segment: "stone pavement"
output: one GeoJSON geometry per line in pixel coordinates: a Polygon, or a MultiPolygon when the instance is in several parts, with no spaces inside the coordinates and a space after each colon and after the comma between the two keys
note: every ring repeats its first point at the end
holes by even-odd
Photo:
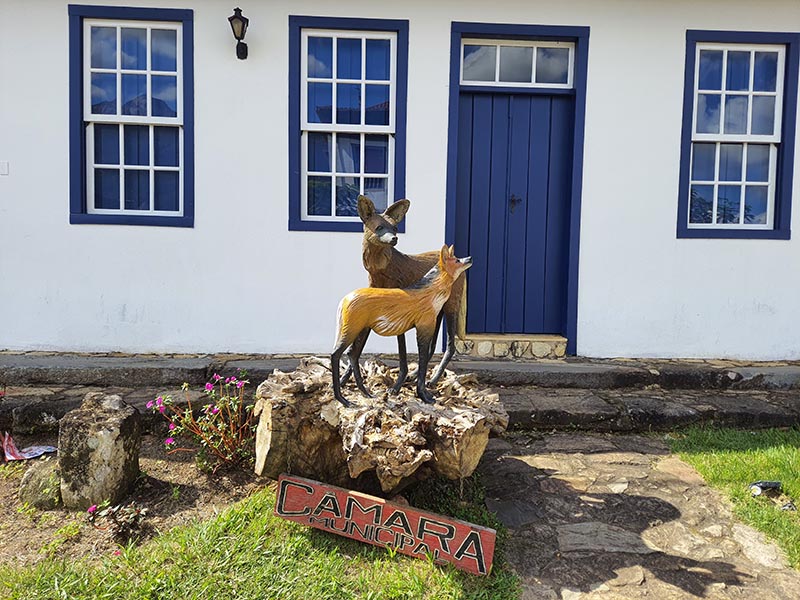
{"type": "Polygon", "coordinates": [[[506,556],[523,582],[523,600],[633,599],[750,598],[761,600],[784,600],[800,597],[800,573],[788,567],[782,552],[753,529],[734,520],[728,502],[707,486],[695,471],[670,453],[665,443],[652,436],[585,433],[538,433],[516,432],[491,441],[479,467],[487,492],[487,504],[510,530],[506,556]]]}

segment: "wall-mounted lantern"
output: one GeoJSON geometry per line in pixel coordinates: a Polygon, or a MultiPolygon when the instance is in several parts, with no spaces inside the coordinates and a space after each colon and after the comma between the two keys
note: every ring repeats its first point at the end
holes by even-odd
{"type": "Polygon", "coordinates": [[[243,16],[240,8],[234,8],[234,14],[228,18],[230,24],[235,38],[237,40],[236,53],[238,59],[246,59],[248,55],[248,50],[247,45],[243,42],[249,23],[249,19],[243,16]]]}

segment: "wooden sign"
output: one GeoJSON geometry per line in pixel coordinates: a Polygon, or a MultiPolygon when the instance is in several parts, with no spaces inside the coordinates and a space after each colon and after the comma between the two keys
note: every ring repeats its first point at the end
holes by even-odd
{"type": "Polygon", "coordinates": [[[456,567],[475,574],[486,575],[491,571],[496,535],[496,530],[390,502],[380,498],[332,486],[308,479],[282,474],[279,478],[275,513],[280,517],[370,544],[394,548],[397,552],[419,558],[430,556],[438,563],[453,563],[456,567]]]}

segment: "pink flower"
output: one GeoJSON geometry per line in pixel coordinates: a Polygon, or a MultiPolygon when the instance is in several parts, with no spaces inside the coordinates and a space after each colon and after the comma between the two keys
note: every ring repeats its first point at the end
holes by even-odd
{"type": "Polygon", "coordinates": [[[223,378],[219,375],[215,373],[213,376],[214,381],[216,382],[222,379],[223,378]]]}
{"type": "Polygon", "coordinates": [[[170,431],[174,431],[176,428],[176,427],[175,423],[170,423],[168,428],[169,428],[170,431]]]}
{"type": "Polygon", "coordinates": [[[219,413],[220,409],[216,406],[212,406],[211,411],[212,414],[216,414],[219,413]]]}
{"type": "Polygon", "coordinates": [[[159,396],[160,397],[157,397],[155,401],[155,405],[159,407],[163,405],[163,397],[159,396]]]}
{"type": "Polygon", "coordinates": [[[158,411],[162,414],[164,414],[165,410],[165,407],[163,405],[159,405],[161,406],[158,406],[158,411]]]}
{"type": "Polygon", "coordinates": [[[154,403],[153,401],[149,401],[146,405],[146,408],[151,409],[153,407],[154,403]]]}
{"type": "Polygon", "coordinates": [[[241,388],[247,383],[244,381],[238,381],[236,385],[237,388],[241,388]]]}
{"type": "Polygon", "coordinates": [[[205,384],[205,390],[207,391],[211,391],[214,389],[214,385],[211,383],[209,382],[205,384]]]}
{"type": "Polygon", "coordinates": [[[225,379],[225,384],[229,384],[231,380],[231,378],[230,377],[225,379]]]}
{"type": "Polygon", "coordinates": [[[87,510],[88,513],[91,514],[95,513],[97,510],[97,505],[91,505],[87,510]]]}
{"type": "Polygon", "coordinates": [[[170,445],[174,444],[175,442],[174,438],[170,437],[169,437],[165,439],[164,443],[169,446],[170,445]]]}
{"type": "Polygon", "coordinates": [[[115,556],[119,556],[121,555],[121,551],[118,549],[113,552],[114,557],[115,556]]]}

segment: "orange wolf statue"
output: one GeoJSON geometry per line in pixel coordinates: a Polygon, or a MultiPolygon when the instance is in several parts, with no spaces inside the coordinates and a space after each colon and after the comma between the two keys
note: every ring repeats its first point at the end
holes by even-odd
{"type": "MultiPolygon", "coordinates": [[[[397,226],[405,216],[411,202],[405,199],[399,200],[387,208],[382,214],[377,212],[372,201],[364,196],[359,196],[357,208],[359,216],[364,224],[364,234],[362,246],[362,262],[369,275],[369,286],[379,288],[405,288],[415,283],[437,264],[440,251],[433,251],[415,255],[405,255],[394,248],[398,242],[397,226]]],[[[444,354],[430,381],[431,387],[435,386],[455,352],[455,336],[464,337],[463,325],[466,308],[465,276],[461,275],[456,278],[449,298],[437,316],[436,331],[431,339],[430,356],[433,352],[443,316],[447,333],[447,346],[444,354]]],[[[404,334],[397,335],[400,372],[392,391],[397,393],[405,381],[408,372],[406,347],[404,334]]],[[[361,353],[371,330],[367,329],[355,342],[361,353]]],[[[349,366],[340,381],[343,385],[352,373],[349,366]]]]}
{"type": "Polygon", "coordinates": [[[331,358],[334,397],[346,407],[349,403],[342,394],[339,374],[340,356],[350,347],[348,354],[356,384],[361,392],[371,396],[364,384],[358,362],[363,346],[360,340],[366,340],[366,335],[371,330],[383,336],[401,336],[412,327],[416,329],[419,358],[419,366],[417,380],[417,396],[426,403],[434,403],[434,396],[425,388],[425,378],[437,329],[437,317],[450,296],[454,283],[472,263],[470,256],[459,260],[454,255],[453,248],[444,245],[439,253],[438,263],[414,284],[403,289],[395,288],[360,288],[346,295],[339,304],[337,316],[337,336],[331,358]]]}

